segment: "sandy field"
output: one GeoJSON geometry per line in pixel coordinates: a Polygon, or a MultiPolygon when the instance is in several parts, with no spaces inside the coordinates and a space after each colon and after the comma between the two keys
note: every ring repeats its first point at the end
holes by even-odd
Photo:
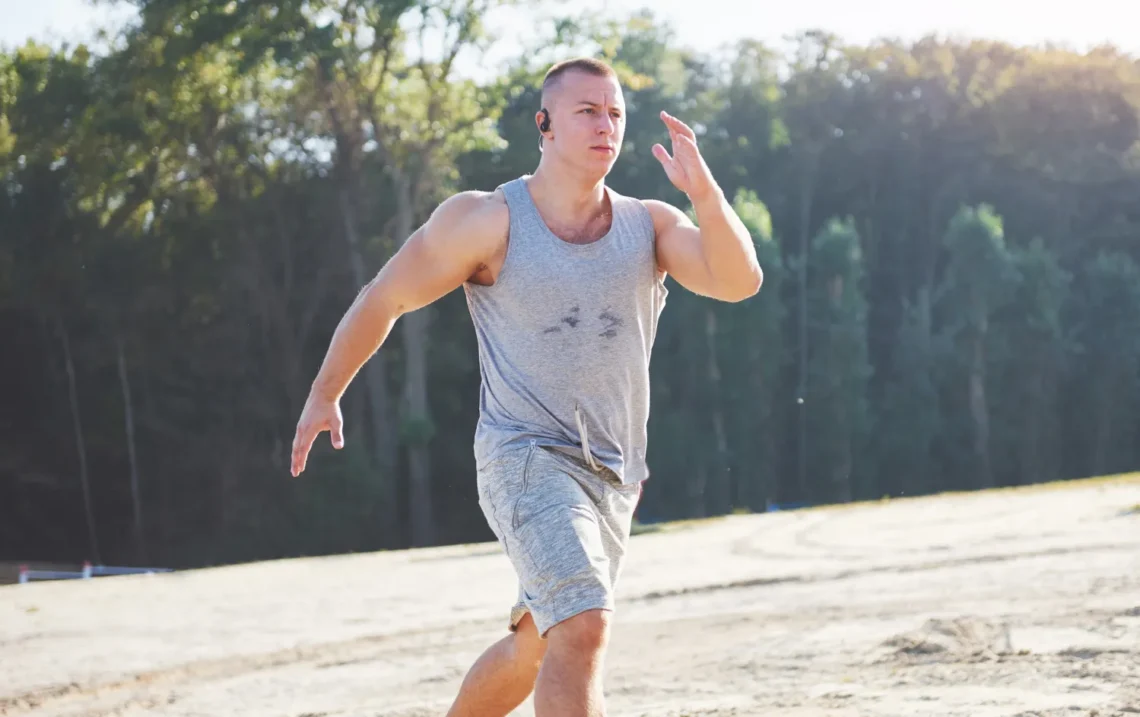
{"type": "MultiPolygon", "coordinates": [[[[678,525],[635,537],[623,582],[606,679],[610,715],[702,715],[1043,717],[1140,714],[1140,475],[1109,480],[728,518],[678,525]]],[[[312,717],[338,715],[442,716],[469,663],[503,632],[515,586],[507,560],[493,543],[440,549],[271,562],[168,574],[12,585],[0,588],[0,715],[179,715],[312,717]]],[[[534,715],[529,701],[514,714],[534,715]]]]}

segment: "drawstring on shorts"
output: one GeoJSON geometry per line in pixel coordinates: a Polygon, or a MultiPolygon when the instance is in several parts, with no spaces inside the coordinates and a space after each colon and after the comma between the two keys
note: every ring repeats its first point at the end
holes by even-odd
{"type": "Polygon", "coordinates": [[[600,471],[600,466],[596,463],[589,446],[587,431],[585,423],[578,405],[576,403],[575,408],[575,417],[584,456],[589,466],[596,471],[600,471]]]}

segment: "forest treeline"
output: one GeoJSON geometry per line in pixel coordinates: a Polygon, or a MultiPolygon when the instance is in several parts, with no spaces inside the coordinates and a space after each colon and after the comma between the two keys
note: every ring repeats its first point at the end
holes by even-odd
{"type": "Polygon", "coordinates": [[[625,146],[609,183],[621,193],[685,204],[648,149],[667,137],[657,113],[664,109],[698,128],[703,155],[752,232],[766,277],[760,294],[737,305],[694,297],[673,283],[654,354],[649,483],[638,515],[642,522],[1038,482],[1136,469],[1140,339],[1140,61],[1108,46],[1087,52],[938,38],[853,45],[824,32],[805,32],[778,47],[747,40],[716,54],[689,51],[647,13],[607,24],[568,18],[526,39],[518,58],[488,82],[461,73],[492,40],[483,23],[495,0],[231,0],[133,0],[140,17],[105,51],[30,43],[0,53],[0,529],[0,559],[79,560],[176,566],[492,539],[476,503],[472,451],[479,377],[474,335],[461,292],[405,317],[344,398],[347,447],[334,453],[323,434],[301,479],[289,477],[289,450],[298,415],[336,323],[361,287],[443,198],[461,189],[490,189],[537,166],[537,87],[549,61],[584,51],[612,62],[622,73],[629,115],[625,146]]]}

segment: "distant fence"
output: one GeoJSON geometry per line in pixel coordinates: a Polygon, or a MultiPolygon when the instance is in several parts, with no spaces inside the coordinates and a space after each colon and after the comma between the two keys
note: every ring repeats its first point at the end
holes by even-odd
{"type": "Polygon", "coordinates": [[[93,565],[89,562],[85,562],[80,570],[38,569],[32,569],[27,565],[19,565],[17,584],[25,584],[33,581],[46,580],[89,579],[94,577],[122,575],[164,573],[173,571],[169,568],[149,567],[129,567],[93,565]]]}

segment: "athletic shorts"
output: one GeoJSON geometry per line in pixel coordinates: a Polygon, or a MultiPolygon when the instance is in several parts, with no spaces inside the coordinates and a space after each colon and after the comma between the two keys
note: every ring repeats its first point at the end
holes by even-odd
{"type": "Polygon", "coordinates": [[[509,450],[477,473],[479,503],[488,522],[512,564],[519,582],[519,597],[510,614],[509,627],[513,632],[527,612],[531,613],[541,638],[556,624],[590,609],[615,610],[614,592],[625,557],[634,511],[641,496],[641,484],[626,485],[608,468],[591,469],[584,458],[532,444],[509,450]]]}

